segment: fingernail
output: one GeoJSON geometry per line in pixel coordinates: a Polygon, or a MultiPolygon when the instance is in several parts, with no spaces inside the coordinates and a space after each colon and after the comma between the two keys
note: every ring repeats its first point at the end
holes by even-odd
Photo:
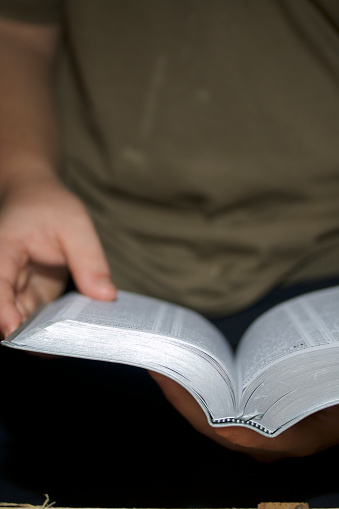
{"type": "Polygon", "coordinates": [[[101,290],[106,292],[113,296],[115,296],[116,291],[115,287],[112,282],[109,278],[102,278],[97,281],[97,285],[99,286],[101,290]]]}

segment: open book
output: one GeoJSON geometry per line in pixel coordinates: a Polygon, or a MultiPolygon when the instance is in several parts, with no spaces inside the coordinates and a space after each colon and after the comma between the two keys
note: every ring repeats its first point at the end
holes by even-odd
{"type": "Polygon", "coordinates": [[[245,332],[235,355],[224,336],[207,320],[195,312],[161,300],[120,291],[115,302],[96,301],[76,293],[71,293],[40,309],[25,323],[1,343],[15,348],[64,356],[69,356],[128,364],[145,368],[164,374],[181,384],[193,395],[204,411],[211,425],[216,426],[237,425],[249,427],[269,436],[275,436],[306,416],[320,409],[339,403],[339,286],[303,295],[276,306],[259,317],[245,332]]]}

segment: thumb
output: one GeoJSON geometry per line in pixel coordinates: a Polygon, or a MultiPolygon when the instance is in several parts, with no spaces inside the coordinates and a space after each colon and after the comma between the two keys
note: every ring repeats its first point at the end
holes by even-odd
{"type": "Polygon", "coordinates": [[[89,217],[85,215],[81,219],[81,224],[76,231],[68,226],[63,229],[61,241],[68,266],[76,286],[81,293],[92,298],[103,300],[115,300],[117,291],[111,279],[110,270],[109,265],[100,241],[95,229],[89,217]]]}

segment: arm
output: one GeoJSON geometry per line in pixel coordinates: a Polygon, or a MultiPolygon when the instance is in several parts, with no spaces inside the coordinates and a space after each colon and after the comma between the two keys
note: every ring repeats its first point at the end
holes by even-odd
{"type": "Polygon", "coordinates": [[[0,230],[0,331],[4,336],[11,332],[42,302],[55,298],[63,290],[69,269],[80,291],[94,298],[111,299],[115,297],[115,290],[111,282],[108,265],[94,228],[83,204],[61,184],[57,172],[59,164],[59,139],[53,92],[53,82],[54,64],[59,47],[60,27],[51,25],[32,25],[0,19],[0,230]]]}
{"type": "Polygon", "coordinates": [[[33,178],[53,178],[58,164],[59,142],[53,95],[53,76],[54,62],[59,46],[60,30],[58,26],[48,26],[28,25],[0,19],[0,68],[1,72],[0,89],[0,187],[2,195],[15,186],[33,178]]]}

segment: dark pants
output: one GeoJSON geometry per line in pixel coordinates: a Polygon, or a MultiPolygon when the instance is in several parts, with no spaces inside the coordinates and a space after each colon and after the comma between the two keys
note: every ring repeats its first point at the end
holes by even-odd
{"type": "MultiPolygon", "coordinates": [[[[145,370],[123,366],[73,359],[57,359],[45,360],[20,352],[2,348],[0,358],[1,380],[0,447],[0,501],[39,504],[43,502],[45,492],[59,506],[146,507],[254,507],[261,501],[308,501],[312,507],[339,507],[339,481],[336,470],[339,447],[305,458],[281,460],[272,464],[261,464],[244,455],[226,450],[194,431],[166,401],[145,370]]],[[[339,279],[274,291],[257,304],[244,312],[214,321],[228,336],[235,345],[241,334],[253,319],[274,304],[297,294],[331,284],[339,284],[339,279]]]]}

